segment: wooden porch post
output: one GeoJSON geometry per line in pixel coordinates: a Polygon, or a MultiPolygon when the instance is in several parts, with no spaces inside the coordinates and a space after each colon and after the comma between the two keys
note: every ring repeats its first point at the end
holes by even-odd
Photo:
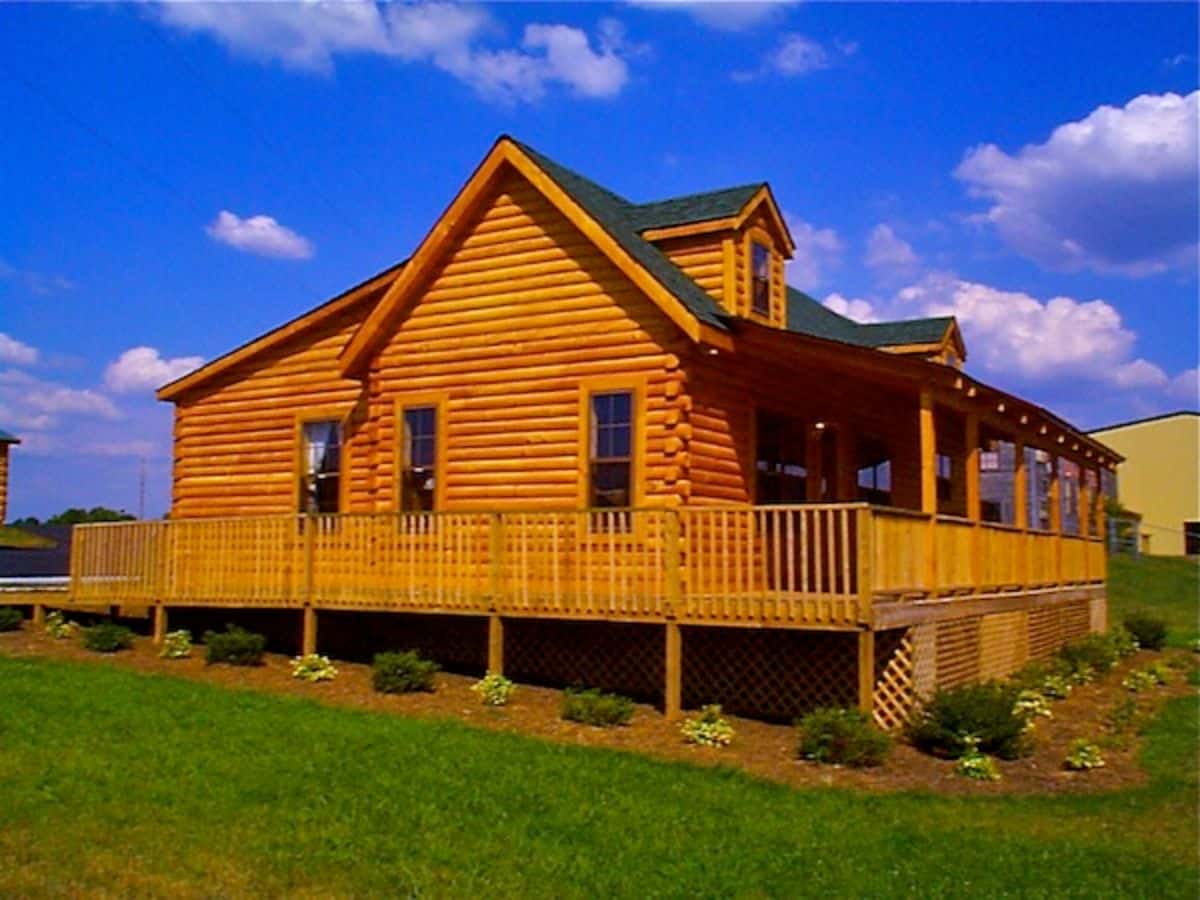
{"type": "Polygon", "coordinates": [[[316,654],[317,642],[317,617],[316,610],[310,605],[306,605],[303,610],[302,617],[302,628],[301,655],[306,655],[316,654]]]}
{"type": "Polygon", "coordinates": [[[504,626],[502,618],[497,613],[491,613],[488,619],[488,653],[487,672],[497,674],[503,674],[504,660],[504,626]]]}
{"type": "Polygon", "coordinates": [[[823,451],[823,441],[824,431],[809,426],[806,433],[805,448],[806,488],[806,499],[811,502],[822,502],[824,498],[822,493],[823,469],[824,456],[823,451]]]}
{"type": "Polygon", "coordinates": [[[847,425],[841,425],[834,431],[837,469],[836,476],[835,497],[838,502],[854,502],[857,496],[857,457],[855,436],[847,425]]]}
{"type": "Polygon", "coordinates": [[[39,629],[45,627],[46,615],[45,606],[39,603],[35,603],[32,608],[31,615],[32,625],[39,629]]]}
{"type": "Polygon", "coordinates": [[[665,665],[664,710],[667,719],[676,719],[681,715],[682,699],[682,645],[680,627],[676,621],[668,620],[665,624],[665,665]]]}
{"type": "Polygon", "coordinates": [[[1021,583],[1027,586],[1030,582],[1030,555],[1028,531],[1028,470],[1025,456],[1026,446],[1019,438],[1014,440],[1013,500],[1014,518],[1014,526],[1020,530],[1021,534],[1019,539],[1021,556],[1020,567],[1021,583]]]}
{"type": "Polygon", "coordinates": [[[979,418],[976,412],[968,412],[965,417],[965,449],[964,453],[966,516],[974,523],[972,533],[972,557],[971,562],[972,582],[977,590],[982,586],[983,576],[983,536],[981,530],[980,459],[979,418]]]}
{"type": "Polygon", "coordinates": [[[921,503],[921,511],[929,515],[925,541],[924,587],[932,594],[937,592],[936,532],[937,506],[936,459],[937,454],[933,396],[931,388],[924,388],[920,391],[919,406],[919,435],[921,503]]]}
{"type": "Polygon", "coordinates": [[[155,605],[153,616],[153,636],[152,640],[155,645],[160,645],[164,642],[168,627],[168,616],[166,608],[164,604],[160,603],[155,605]]]}
{"type": "Polygon", "coordinates": [[[858,632],[858,704],[861,711],[869,716],[873,713],[875,656],[875,633],[868,628],[858,632]]]}

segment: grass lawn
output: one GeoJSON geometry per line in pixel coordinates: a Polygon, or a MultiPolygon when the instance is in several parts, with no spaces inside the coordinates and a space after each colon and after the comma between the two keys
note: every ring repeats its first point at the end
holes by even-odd
{"type": "Polygon", "coordinates": [[[463,726],[325,707],[299,699],[243,692],[104,666],[0,657],[0,895],[573,896],[1114,896],[1196,897],[1197,709],[1193,698],[1173,701],[1152,727],[1143,759],[1153,778],[1147,787],[1108,795],[982,798],[791,789],[728,772],[660,762],[625,753],[552,744],[463,726]]]}
{"type": "Polygon", "coordinates": [[[22,529],[9,525],[0,524],[0,547],[20,549],[47,548],[55,546],[55,542],[48,538],[28,532],[22,529]]]}
{"type": "Polygon", "coordinates": [[[1130,612],[1143,611],[1166,620],[1169,627],[1169,644],[1184,648],[1200,635],[1200,565],[1196,560],[1179,557],[1167,557],[1114,555],[1110,557],[1108,586],[1111,623],[1118,624],[1130,612]]]}

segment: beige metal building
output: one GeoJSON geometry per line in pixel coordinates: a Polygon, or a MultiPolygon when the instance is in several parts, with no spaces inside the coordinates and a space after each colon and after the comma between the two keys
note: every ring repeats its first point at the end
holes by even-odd
{"type": "Polygon", "coordinates": [[[1118,471],[1118,498],[1123,506],[1142,515],[1142,531],[1147,552],[1160,555],[1200,554],[1200,412],[1181,411],[1115,425],[1093,431],[1092,435],[1125,457],[1118,471]]]}

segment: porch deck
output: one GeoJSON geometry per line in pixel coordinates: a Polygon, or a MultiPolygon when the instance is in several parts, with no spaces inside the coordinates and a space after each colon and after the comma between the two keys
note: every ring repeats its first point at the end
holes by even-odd
{"type": "Polygon", "coordinates": [[[515,511],[265,516],[83,525],[76,528],[68,602],[82,605],[259,607],[449,613],[782,628],[871,629],[879,608],[888,607],[890,624],[897,625],[896,604],[936,598],[963,598],[1103,584],[1106,569],[1101,538],[1035,531],[905,510],[856,503],[784,506],[729,506],[547,512],[515,511]]]}

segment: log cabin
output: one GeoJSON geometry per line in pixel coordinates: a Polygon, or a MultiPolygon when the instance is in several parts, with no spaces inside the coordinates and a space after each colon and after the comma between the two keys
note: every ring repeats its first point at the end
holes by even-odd
{"type": "Polygon", "coordinates": [[[174,407],[173,498],[168,521],[80,527],[72,559],[72,602],[147,609],[161,637],[169,611],[200,608],[291,610],[303,651],[329,647],[326,625],[387,615],[406,641],[453,665],[550,683],[585,682],[659,700],[668,714],[709,701],[766,718],[789,718],[814,705],[858,705],[890,728],[934,688],[1003,675],[1106,623],[1105,562],[1099,484],[1120,456],[1044,408],[983,383],[962,370],[968,351],[953,317],[863,324],[842,317],[784,281],[795,245],[769,185],[760,183],[635,204],[505,135],[497,141],[409,258],[158,390],[174,407]]]}

